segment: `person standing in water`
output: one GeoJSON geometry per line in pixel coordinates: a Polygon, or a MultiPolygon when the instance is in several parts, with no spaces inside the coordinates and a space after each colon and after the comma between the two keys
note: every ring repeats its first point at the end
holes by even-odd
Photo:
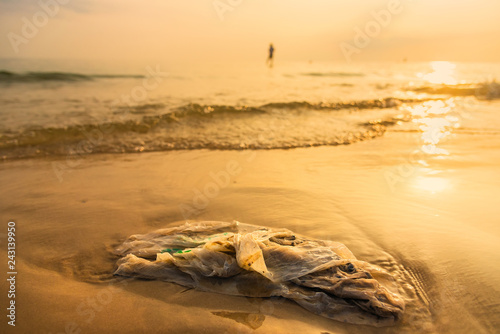
{"type": "Polygon", "coordinates": [[[269,67],[273,67],[273,54],[275,49],[274,48],[272,42],[269,47],[269,56],[267,60],[267,63],[269,67]]]}

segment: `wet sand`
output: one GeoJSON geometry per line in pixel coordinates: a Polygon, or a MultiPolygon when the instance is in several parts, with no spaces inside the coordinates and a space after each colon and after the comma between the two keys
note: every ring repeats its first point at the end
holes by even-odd
{"type": "MultiPolygon", "coordinates": [[[[212,151],[202,150],[120,155],[89,155],[73,161],[59,181],[52,163],[66,163],[64,159],[50,160],[38,159],[0,163],[0,219],[6,231],[8,220],[16,221],[17,251],[16,328],[8,327],[4,318],[0,326],[9,332],[66,333],[254,333],[410,333],[414,332],[455,333],[492,333],[500,327],[499,287],[500,228],[498,220],[500,145],[495,135],[457,135],[442,144],[450,156],[415,155],[421,144],[418,134],[389,132],[383,138],[347,146],[265,151],[212,151]],[[395,274],[407,299],[407,311],[401,323],[394,327],[381,329],[345,324],[314,315],[291,302],[278,299],[252,299],[199,292],[166,282],[139,280],[117,280],[111,276],[117,258],[109,252],[131,234],[145,233],[186,220],[239,220],[251,224],[286,228],[311,237],[336,240],[346,244],[359,259],[380,265],[395,274]]],[[[6,234],[3,230],[1,256],[6,259],[6,234]]],[[[4,295],[8,287],[4,279],[0,285],[4,295]]],[[[7,272],[5,260],[1,271],[7,272]]]]}

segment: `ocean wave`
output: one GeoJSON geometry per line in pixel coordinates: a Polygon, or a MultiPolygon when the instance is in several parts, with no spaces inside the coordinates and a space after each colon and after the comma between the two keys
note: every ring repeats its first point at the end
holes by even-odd
{"type": "MultiPolygon", "coordinates": [[[[143,104],[118,106],[113,113],[120,114],[126,113],[135,114],[144,114],[150,112],[161,110],[170,110],[168,116],[183,117],[187,116],[200,117],[212,117],[217,114],[231,116],[240,115],[263,114],[278,110],[290,111],[319,110],[329,111],[349,109],[359,110],[366,109],[373,109],[394,108],[406,103],[415,103],[425,101],[431,99],[405,99],[389,97],[389,98],[367,100],[327,103],[329,102],[313,103],[305,101],[279,102],[268,103],[257,107],[247,106],[215,105],[205,105],[193,103],[169,109],[167,105],[163,103],[155,103],[147,102],[143,104]]],[[[163,116],[153,116],[157,118],[163,116]]]]}
{"type": "Polygon", "coordinates": [[[106,78],[110,79],[117,78],[142,78],[145,76],[139,75],[118,75],[106,74],[88,75],[75,73],[61,72],[36,72],[18,73],[6,71],[0,71],[0,82],[9,83],[30,83],[52,81],[74,82],[87,81],[102,78],[106,78]]]}
{"type": "Polygon", "coordinates": [[[439,95],[464,96],[474,96],[480,99],[496,99],[500,98],[500,84],[495,81],[487,82],[476,84],[439,85],[425,86],[413,88],[410,90],[420,93],[439,95]]]}
{"type": "Polygon", "coordinates": [[[158,110],[164,109],[168,106],[167,105],[163,103],[152,103],[146,102],[148,103],[133,105],[128,105],[120,106],[116,107],[116,108],[113,113],[116,114],[124,114],[128,113],[135,114],[145,114],[149,112],[154,112],[158,110]]]}
{"type": "Polygon", "coordinates": [[[253,114],[251,113],[259,114],[267,112],[260,107],[237,106],[221,105],[202,105],[193,103],[187,105],[176,108],[173,110],[176,115],[189,115],[198,116],[220,114],[227,114],[231,115],[244,114],[253,114]]]}
{"type": "Polygon", "coordinates": [[[359,109],[391,108],[401,105],[403,103],[413,103],[423,101],[418,99],[403,99],[388,97],[390,98],[355,101],[326,103],[328,102],[316,103],[312,103],[304,101],[300,102],[270,103],[259,107],[262,109],[276,108],[277,109],[300,109],[323,110],[359,109]]]}
{"type": "Polygon", "coordinates": [[[347,145],[362,141],[376,138],[383,135],[385,131],[384,127],[351,131],[337,131],[327,136],[323,134],[319,136],[308,136],[301,138],[292,138],[293,136],[279,138],[274,131],[268,131],[267,134],[272,134],[272,140],[268,136],[255,133],[238,136],[219,136],[209,137],[205,135],[183,136],[177,132],[154,137],[145,134],[141,137],[140,132],[133,132],[134,138],[125,135],[128,133],[113,130],[123,127],[106,123],[105,128],[113,129],[111,138],[103,138],[107,134],[101,134],[101,126],[94,127],[88,137],[78,132],[75,128],[57,131],[59,136],[54,136],[54,129],[41,132],[34,133],[34,138],[20,137],[13,140],[8,140],[0,146],[0,159],[7,160],[38,157],[61,156],[74,156],[103,153],[102,154],[151,152],[181,150],[196,150],[200,149],[217,150],[259,150],[288,149],[323,146],[347,145]],[[95,139],[89,136],[96,132],[95,139]]]}
{"type": "Polygon", "coordinates": [[[366,75],[362,73],[350,72],[309,72],[307,73],[306,73],[301,74],[305,76],[320,77],[361,77],[366,75]]]}
{"type": "Polygon", "coordinates": [[[162,114],[144,115],[138,119],[118,113],[114,122],[74,125],[63,127],[45,127],[31,128],[17,132],[7,132],[0,136],[0,156],[4,159],[12,159],[41,156],[73,155],[96,153],[121,153],[199,149],[235,150],[248,149],[284,149],[330,145],[347,145],[381,136],[392,123],[369,122],[372,119],[380,117],[379,108],[393,108],[397,113],[397,108],[401,103],[415,102],[421,100],[402,100],[394,98],[387,99],[316,104],[308,102],[269,103],[258,107],[221,105],[210,105],[190,104],[170,109],[166,105],[159,103],[147,103],[122,110],[123,113],[137,114],[147,110],[160,111],[164,109],[169,111],[162,114]]]}

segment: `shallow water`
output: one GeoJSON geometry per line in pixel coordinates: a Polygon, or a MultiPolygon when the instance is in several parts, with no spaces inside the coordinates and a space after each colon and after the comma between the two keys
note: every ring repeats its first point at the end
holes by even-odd
{"type": "MultiPolygon", "coordinates": [[[[500,67],[496,64],[454,64],[445,62],[406,64],[377,64],[345,65],[322,63],[287,63],[272,69],[255,64],[246,64],[191,68],[163,68],[161,64],[149,65],[133,73],[111,68],[81,73],[57,71],[53,67],[65,68],[60,64],[27,67],[30,61],[14,63],[3,60],[0,64],[9,70],[0,72],[0,156],[5,159],[61,155],[78,155],[96,153],[129,153],[155,151],[195,149],[268,149],[350,144],[379,137],[395,122],[412,121],[417,117],[428,116],[435,111],[454,118],[452,126],[464,117],[459,108],[469,109],[477,104],[476,98],[493,99],[500,97],[500,85],[486,81],[500,74],[500,67]],[[430,99],[442,99],[444,104],[420,104],[430,99]],[[446,102],[450,96],[455,98],[446,102]]],[[[447,126],[451,119],[445,119],[440,123],[447,126]]]]}

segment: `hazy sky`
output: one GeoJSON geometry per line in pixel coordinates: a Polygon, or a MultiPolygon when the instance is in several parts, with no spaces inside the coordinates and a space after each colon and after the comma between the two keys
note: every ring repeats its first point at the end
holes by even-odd
{"type": "Polygon", "coordinates": [[[38,1],[18,0],[0,0],[0,57],[94,59],[146,61],[158,60],[196,62],[219,60],[226,61],[237,59],[250,60],[265,58],[267,46],[271,41],[276,46],[276,58],[290,60],[329,60],[346,61],[340,46],[350,45],[357,51],[349,56],[352,61],[383,60],[400,60],[406,57],[410,60],[500,61],[500,1],[496,0],[255,0],[192,0],[188,1],[158,0],[58,0],[64,4],[54,7],[57,0],[40,0],[55,11],[48,19],[38,1]],[[397,11],[384,19],[383,24],[377,23],[372,15],[397,3],[401,4],[397,11]],[[365,31],[371,26],[371,37],[354,41],[358,31],[365,31]],[[32,24],[38,25],[35,31],[26,28],[32,24]]]}

